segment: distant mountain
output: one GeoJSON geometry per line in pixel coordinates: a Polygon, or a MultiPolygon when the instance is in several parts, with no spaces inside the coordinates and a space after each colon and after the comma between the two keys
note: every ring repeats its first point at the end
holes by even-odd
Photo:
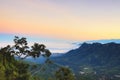
{"type": "MultiPolygon", "coordinates": [[[[27,61],[37,63],[39,64],[40,62],[40,64],[45,62],[46,60],[46,58],[42,56],[38,57],[40,58],[35,58],[35,59],[31,57],[30,57],[24,60],[27,61]]],[[[50,55],[51,58],[55,57],[59,57],[63,55],[65,53],[52,53],[51,57],[50,55]]]]}
{"type": "Polygon", "coordinates": [[[52,60],[60,64],[68,66],[74,70],[74,72],[79,73],[80,73],[80,71],[84,69],[88,69],[89,67],[89,69],[99,73],[103,73],[102,72],[107,74],[108,73],[110,75],[115,73],[116,74],[120,73],[120,44],[111,42],[111,43],[102,44],[100,43],[84,43],[78,48],[70,51],[63,55],[58,57],[52,58],[52,60]]]}
{"type": "Polygon", "coordinates": [[[84,41],[71,43],[78,46],[79,46],[83,44],[84,42],[87,43],[91,43],[89,44],[95,43],[99,43],[104,44],[113,42],[116,43],[120,44],[120,39],[102,39],[100,40],[94,40],[84,41]]]}
{"type": "Polygon", "coordinates": [[[97,40],[85,41],[88,43],[96,43],[96,42],[104,44],[113,42],[116,43],[120,43],[120,39],[103,39],[101,40],[97,40]]]}
{"type": "Polygon", "coordinates": [[[115,65],[120,64],[120,44],[114,43],[109,43],[105,44],[97,43],[87,44],[89,43],[83,43],[79,48],[72,50],[63,55],[59,57],[54,58],[59,61],[59,59],[61,60],[62,58],[64,62],[69,63],[69,62],[71,63],[73,61],[77,61],[81,63],[79,64],[86,64],[84,63],[91,65],[112,65],[110,64],[114,65],[113,64],[115,65]]]}
{"type": "Polygon", "coordinates": [[[65,54],[66,53],[51,53],[53,54],[49,57],[59,57],[65,54]]]}

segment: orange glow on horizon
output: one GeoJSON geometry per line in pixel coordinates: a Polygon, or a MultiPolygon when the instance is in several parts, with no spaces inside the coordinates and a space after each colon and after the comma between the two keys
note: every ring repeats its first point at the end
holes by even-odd
{"type": "MultiPolygon", "coordinates": [[[[119,16],[120,10],[119,11],[120,6],[118,4],[118,6],[105,4],[103,6],[105,7],[102,7],[100,3],[96,3],[99,5],[92,5],[92,3],[88,3],[90,4],[86,6],[86,2],[84,2],[84,1],[80,3],[76,1],[64,3],[55,2],[47,1],[40,1],[34,0],[36,1],[30,0],[22,0],[18,1],[14,0],[8,1],[10,0],[6,0],[2,2],[1,1],[0,8],[0,33],[8,33],[21,34],[25,34],[35,36],[43,36],[56,38],[60,38],[74,40],[80,40],[107,39],[115,39],[120,38],[120,14],[119,16]],[[77,5],[77,3],[81,4],[82,5],[77,5]],[[111,12],[111,9],[113,9],[113,12],[111,12]]],[[[104,3],[104,2],[105,1],[101,2],[104,3]]]]}

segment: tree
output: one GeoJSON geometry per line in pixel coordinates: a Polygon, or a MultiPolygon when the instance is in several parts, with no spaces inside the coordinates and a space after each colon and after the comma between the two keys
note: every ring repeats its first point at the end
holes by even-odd
{"type": "Polygon", "coordinates": [[[55,75],[57,80],[75,80],[75,76],[74,75],[69,68],[65,67],[61,67],[56,71],[55,75]]]}
{"type": "Polygon", "coordinates": [[[46,50],[46,46],[44,44],[34,43],[33,46],[29,47],[27,42],[26,38],[22,37],[23,38],[19,38],[18,36],[15,36],[14,43],[15,43],[12,47],[9,45],[5,47],[0,49],[0,70],[3,70],[1,71],[0,72],[0,76],[1,74],[0,79],[3,80],[29,80],[30,78],[30,72],[28,72],[29,67],[30,66],[22,61],[20,61],[28,57],[38,58],[42,53],[42,56],[46,57],[48,59],[51,54],[51,53],[47,48],[46,50]],[[17,56],[19,60],[14,59],[16,58],[17,56]]]}
{"type": "Polygon", "coordinates": [[[32,48],[29,54],[31,56],[34,58],[39,57],[43,52],[43,55],[41,55],[47,58],[50,57],[51,53],[47,48],[46,50],[46,46],[44,44],[34,43],[34,45],[30,47],[32,48]]]}
{"type": "MultiPolygon", "coordinates": [[[[47,48],[46,50],[46,46],[44,44],[34,43],[30,48],[28,45],[26,38],[22,37],[23,38],[19,38],[18,36],[15,36],[14,43],[16,44],[12,47],[12,51],[11,51],[13,55],[17,56],[19,59],[20,60],[22,60],[28,57],[38,58],[38,57],[43,56],[48,60],[46,60],[48,63],[49,58],[51,54],[51,53],[47,48]]],[[[19,67],[18,72],[21,76],[20,77],[19,76],[17,80],[19,80],[19,79],[22,80],[23,80],[23,78],[26,80],[28,80],[29,76],[28,74],[24,74],[22,73],[27,73],[27,71],[28,67],[24,67],[28,65],[26,65],[21,62],[20,62],[18,67],[18,69],[19,67]],[[21,71],[23,72],[20,72],[21,71]]]]}
{"type": "Polygon", "coordinates": [[[30,51],[29,52],[29,47],[27,46],[28,44],[26,38],[22,37],[23,38],[19,38],[18,36],[15,36],[14,43],[16,44],[12,47],[13,51],[12,49],[12,54],[15,55],[20,59],[26,58],[28,55],[30,51]],[[23,58],[23,56],[24,56],[24,57],[23,58]]]}
{"type": "Polygon", "coordinates": [[[0,62],[1,62],[0,66],[0,70],[1,74],[0,72],[0,77],[1,77],[3,78],[0,78],[0,80],[14,80],[16,76],[16,70],[14,62],[15,63],[16,62],[13,55],[11,55],[11,49],[10,45],[9,45],[5,47],[0,49],[0,62]],[[3,75],[4,75],[5,76],[3,76],[3,75]]]}
{"type": "MultiPolygon", "coordinates": [[[[28,45],[26,38],[22,37],[23,38],[19,38],[18,36],[15,36],[14,43],[15,43],[12,47],[8,45],[8,46],[5,47],[0,49],[0,58],[2,65],[0,64],[3,68],[2,69],[3,69],[0,73],[2,76],[2,78],[0,78],[4,80],[5,77],[5,80],[30,80],[30,77],[34,77],[33,78],[35,77],[29,74],[31,73],[28,71],[29,67],[30,66],[26,63],[22,61],[24,59],[28,57],[39,58],[37,57],[44,56],[46,59],[45,64],[49,64],[53,63],[49,58],[51,54],[51,53],[47,48],[46,50],[46,46],[44,44],[34,43],[30,48],[28,45]],[[20,59],[18,60],[14,59],[17,57],[20,59]],[[2,54],[2,58],[1,56],[2,54]]],[[[69,68],[64,67],[60,67],[55,73],[56,79],[59,80],[73,80],[75,79],[74,75],[69,68]]],[[[44,66],[40,69],[40,70],[44,69],[44,67],[44,66]]],[[[52,79],[51,77],[48,79],[52,79]]],[[[0,69],[1,70],[1,66],[0,69]]]]}
{"type": "Polygon", "coordinates": [[[3,59],[1,60],[3,65],[6,66],[6,60],[10,60],[8,59],[12,60],[10,59],[12,55],[11,54],[11,49],[10,45],[9,45],[5,47],[0,49],[0,54],[3,56],[1,58],[3,59]]]}
{"type": "Polygon", "coordinates": [[[32,58],[36,58],[39,57],[43,52],[43,56],[48,58],[51,54],[51,53],[47,48],[46,50],[46,46],[44,44],[34,43],[33,47],[32,45],[30,49],[30,47],[28,47],[28,44],[26,38],[22,37],[23,38],[20,38],[17,36],[16,35],[14,41],[15,45],[11,48],[13,49],[12,54],[16,55],[16,57],[17,55],[19,59],[24,59],[29,56],[34,57],[32,58]]]}

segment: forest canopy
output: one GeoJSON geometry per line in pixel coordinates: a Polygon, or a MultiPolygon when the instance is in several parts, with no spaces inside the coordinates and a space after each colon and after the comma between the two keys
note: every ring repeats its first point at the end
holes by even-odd
{"type": "MultiPolygon", "coordinates": [[[[30,71],[31,67],[37,68],[36,67],[34,67],[38,65],[33,65],[31,66],[32,63],[28,63],[23,60],[27,58],[28,57],[39,58],[40,56],[44,56],[46,59],[45,64],[47,63],[51,64],[52,63],[49,59],[49,58],[51,54],[51,53],[47,48],[46,50],[46,46],[44,44],[34,43],[30,48],[28,45],[27,39],[25,37],[21,37],[21,38],[17,36],[15,36],[14,41],[13,39],[14,43],[14,45],[13,46],[7,45],[6,47],[0,48],[0,80],[44,80],[46,79],[41,79],[40,76],[31,75],[33,74],[30,71]]],[[[58,70],[56,71],[54,76],[56,77],[54,78],[51,77],[50,79],[55,80],[59,80],[63,79],[68,80],[74,80],[74,75],[73,77],[72,73],[69,68],[67,68],[59,66],[58,70]],[[61,72],[62,70],[62,74],[61,72]]],[[[40,67],[42,66],[37,66],[40,67]]],[[[44,65],[43,63],[42,65],[44,65]]],[[[35,68],[34,70],[36,70],[35,68]]]]}

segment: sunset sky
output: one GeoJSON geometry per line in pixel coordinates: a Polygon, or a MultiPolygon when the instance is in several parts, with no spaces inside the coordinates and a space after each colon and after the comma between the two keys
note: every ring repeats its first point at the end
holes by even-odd
{"type": "Polygon", "coordinates": [[[81,41],[90,40],[109,39],[120,39],[120,0],[0,0],[0,38],[2,42],[3,40],[2,38],[7,39],[4,37],[11,35],[9,34],[16,35],[25,35],[35,37],[48,39],[48,42],[50,38],[54,41],[53,39],[58,40],[72,41],[81,41]]]}

